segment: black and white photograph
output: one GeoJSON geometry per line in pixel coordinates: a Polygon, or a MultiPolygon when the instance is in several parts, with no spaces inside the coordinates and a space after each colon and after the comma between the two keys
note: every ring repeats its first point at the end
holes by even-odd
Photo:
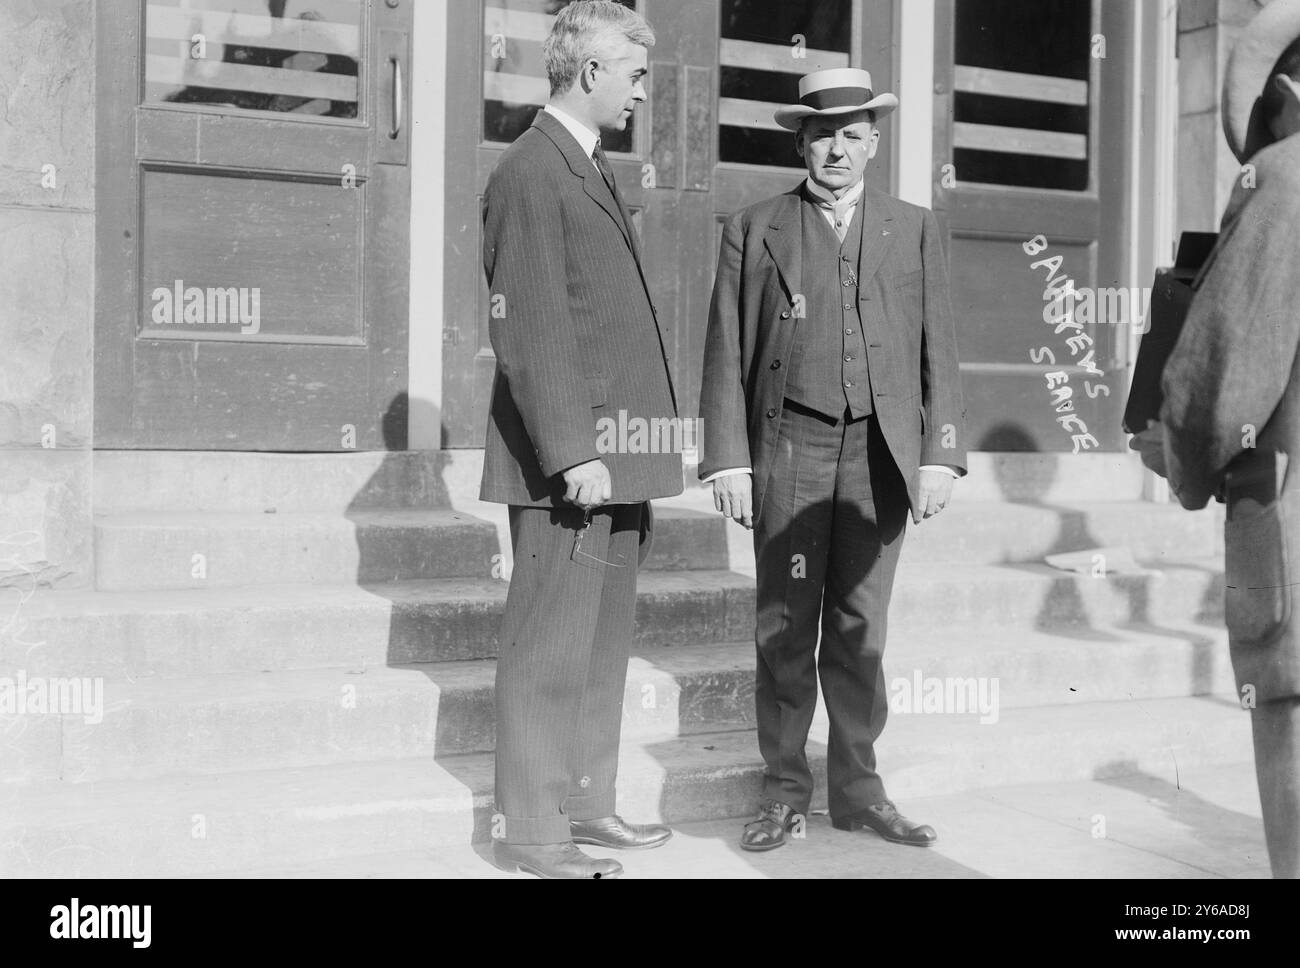
{"type": "MultiPolygon", "coordinates": [[[[426,880],[892,880],[905,919],[928,881],[1095,882],[1091,929],[1116,947],[1168,940],[1243,951],[1262,915],[1239,884],[1169,895],[1160,883],[1300,878],[1300,505],[1300,220],[1300,0],[0,0],[0,886],[60,898],[22,929],[44,939],[148,948],[161,913],[114,900],[112,885],[239,890],[426,880]]],[[[945,887],[976,904],[988,887],[945,887]]]]}

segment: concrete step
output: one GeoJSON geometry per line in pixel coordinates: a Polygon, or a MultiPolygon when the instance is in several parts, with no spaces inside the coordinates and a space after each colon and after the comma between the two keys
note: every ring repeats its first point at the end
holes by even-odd
{"type": "MultiPolygon", "coordinates": [[[[495,747],[494,661],[468,661],[358,670],[316,670],[171,679],[115,680],[104,683],[102,720],[65,715],[58,745],[42,737],[35,754],[56,757],[55,763],[20,769],[26,779],[59,777],[75,783],[182,773],[213,773],[425,755],[441,756],[490,751],[495,747]]],[[[1006,709],[1052,704],[1179,697],[1232,691],[1225,635],[1201,627],[1152,631],[1110,630],[1088,640],[1033,632],[905,638],[892,642],[885,668],[892,711],[904,716],[945,704],[996,722],[1006,709]]],[[[644,742],[753,725],[754,649],[750,643],[639,651],[630,664],[624,698],[623,737],[644,742]]]]}
{"type": "MultiPolygon", "coordinates": [[[[478,754],[202,776],[0,788],[0,876],[166,876],[206,874],[486,841],[492,832],[492,756],[478,754]]],[[[1180,770],[1242,761],[1250,756],[1249,717],[1230,699],[1186,698],[1008,710],[996,725],[980,726],[975,716],[895,716],[879,746],[880,768],[892,797],[900,801],[994,787],[1149,775],[1175,782],[1180,770]]],[[[753,810],[762,771],[752,731],[732,731],[650,743],[625,743],[620,768],[618,812],[640,821],[657,819],[673,823],[746,815],[753,810]]],[[[819,783],[814,808],[824,806],[824,730],[815,724],[809,748],[819,783]]]]}
{"type": "Polygon", "coordinates": [[[351,510],[394,508],[425,509],[449,508],[448,452],[400,452],[309,454],[171,451],[96,451],[94,455],[94,505],[98,513],[111,514],[134,511],[186,511],[264,513],[336,512],[340,516],[351,510]]]}
{"type": "MultiPolygon", "coordinates": [[[[39,592],[22,607],[23,635],[0,638],[0,669],[25,670],[33,676],[168,677],[326,667],[353,668],[495,657],[507,583],[485,577],[366,585],[267,584],[259,587],[107,592],[39,592]]],[[[1189,622],[1220,625],[1224,608],[1220,559],[1195,559],[1179,564],[1165,562],[1146,573],[1096,578],[1061,572],[1042,565],[905,564],[900,567],[890,611],[891,642],[936,632],[1058,630],[1077,634],[1128,623],[1178,627],[1189,622]]],[[[636,627],[637,648],[752,640],[755,617],[753,578],[726,571],[649,571],[640,575],[636,627]]]]}
{"type": "Polygon", "coordinates": [[[1037,562],[1050,555],[1103,548],[1127,549],[1135,559],[1153,561],[1222,555],[1222,511],[1216,507],[1192,514],[1177,506],[1135,502],[1096,502],[1046,505],[1042,504],[970,502],[958,499],[940,516],[918,527],[909,527],[903,550],[904,561],[987,563],[1037,562]]]}
{"type": "Polygon", "coordinates": [[[346,517],[325,513],[261,514],[139,511],[95,517],[96,585],[103,590],[211,588],[306,582],[328,584],[476,576],[487,577],[501,564],[497,532],[491,524],[450,509],[427,510],[359,510],[346,517]]]}
{"type": "MultiPolygon", "coordinates": [[[[281,513],[366,509],[454,507],[461,510],[476,502],[484,454],[480,450],[310,454],[168,451],[96,451],[94,455],[94,507],[101,513],[166,510],[263,513],[272,508],[281,513]]],[[[959,485],[959,500],[970,502],[1027,502],[1032,503],[1138,501],[1144,497],[1144,473],[1139,459],[1132,453],[1108,454],[973,453],[968,458],[970,473],[959,485]]],[[[694,466],[686,472],[686,492],[699,489],[694,466]]]]}
{"type": "MultiPolygon", "coordinates": [[[[213,588],[303,582],[336,584],[460,577],[507,577],[511,568],[509,534],[492,521],[447,508],[429,509],[364,509],[347,512],[347,517],[326,512],[264,513],[169,511],[131,511],[95,517],[97,586],[102,590],[213,588]]],[[[728,566],[725,523],[719,516],[669,508],[657,521],[653,551],[644,568],[651,570],[724,569],[728,566]]]]}
{"type": "MultiPolygon", "coordinates": [[[[272,585],[200,590],[38,593],[23,607],[24,645],[15,638],[0,639],[0,666],[46,676],[169,677],[311,668],[355,668],[496,657],[500,621],[508,586],[504,580],[460,578],[367,585],[272,585]]],[[[752,578],[727,572],[646,572],[639,579],[636,643],[642,648],[738,640],[753,636],[754,594],[752,578]]]]}

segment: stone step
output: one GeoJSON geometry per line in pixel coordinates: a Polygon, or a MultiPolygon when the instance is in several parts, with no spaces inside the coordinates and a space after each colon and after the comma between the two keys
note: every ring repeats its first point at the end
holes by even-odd
{"type": "MultiPolygon", "coordinates": [[[[61,778],[70,782],[295,767],[346,761],[486,752],[495,749],[494,661],[467,661],[351,670],[316,670],[171,679],[110,680],[103,685],[102,717],[65,715],[57,745],[42,735],[33,753],[53,761],[21,764],[18,771],[26,778],[61,778]]],[[[1191,627],[1154,631],[1108,630],[1090,639],[1026,632],[900,638],[891,643],[885,669],[892,711],[904,716],[940,709],[972,711],[995,723],[1005,709],[1057,704],[1180,697],[1233,690],[1224,633],[1191,627]]],[[[639,651],[630,663],[624,699],[623,737],[646,742],[705,732],[753,727],[754,648],[750,643],[639,651]]],[[[9,758],[25,744],[10,744],[9,758]]]]}
{"type": "Polygon", "coordinates": [[[336,584],[475,576],[488,577],[501,566],[497,531],[491,524],[450,509],[427,510],[360,510],[343,517],[331,513],[253,514],[204,512],[129,512],[95,517],[96,586],[103,590],[214,588],[293,583],[336,584]]]}
{"type": "MultiPolygon", "coordinates": [[[[450,509],[365,509],[348,512],[346,517],[325,512],[267,513],[131,511],[95,517],[97,586],[101,590],[216,588],[307,582],[329,584],[508,575],[511,567],[509,536],[503,520],[499,523],[450,509]]],[[[725,522],[718,516],[668,508],[658,522],[652,554],[644,567],[648,570],[726,569],[727,565],[725,522]]]]}
{"type": "Polygon", "coordinates": [[[136,511],[185,511],[267,513],[335,512],[340,516],[351,510],[450,508],[449,487],[446,475],[450,455],[445,452],[397,452],[310,454],[172,451],[96,451],[94,455],[94,507],[102,515],[136,511]]]}
{"type": "MultiPolygon", "coordinates": [[[[263,513],[273,508],[277,513],[366,509],[457,507],[476,502],[483,461],[482,450],[299,454],[174,451],[95,451],[94,456],[94,506],[99,513],[166,510],[263,513]]],[[[1144,471],[1135,454],[973,453],[968,458],[970,473],[959,485],[959,500],[974,502],[1026,502],[1031,503],[1137,501],[1144,497],[1144,471]]],[[[687,491],[698,487],[694,466],[685,474],[687,491]]]]}
{"type": "MultiPolygon", "coordinates": [[[[160,876],[199,875],[486,841],[493,827],[491,755],[475,754],[199,776],[0,788],[0,876],[160,876]]],[[[1249,717],[1228,697],[1128,701],[1008,710],[995,725],[980,726],[974,716],[895,716],[880,741],[879,766],[896,801],[995,787],[1146,775],[1176,781],[1180,770],[1245,761],[1250,755],[1249,717]]],[[[734,730],[649,743],[626,743],[621,756],[618,811],[629,818],[673,823],[747,815],[753,810],[762,773],[753,732],[734,730]]],[[[813,808],[824,807],[824,729],[816,723],[808,747],[819,785],[813,808]]]]}
{"type": "MultiPolygon", "coordinates": [[[[309,668],[355,668],[495,657],[507,582],[486,577],[357,585],[268,584],[255,587],[106,592],[37,592],[21,608],[22,634],[0,638],[0,669],[24,670],[30,675],[80,677],[178,677],[309,668]]],[[[1224,610],[1221,560],[1195,559],[1177,565],[1166,562],[1146,573],[1095,578],[1057,571],[1042,565],[903,564],[899,569],[890,611],[891,642],[910,636],[971,630],[1059,630],[1077,634],[1128,623],[1175,627],[1194,622],[1220,626],[1224,610]]],[[[635,636],[638,649],[752,640],[755,618],[754,579],[728,571],[647,571],[640,576],[635,636]]]]}
{"type": "Polygon", "coordinates": [[[1216,507],[1192,514],[1175,505],[1160,505],[1143,502],[1099,502],[1045,505],[1039,504],[970,502],[958,498],[943,514],[918,527],[910,527],[904,544],[903,561],[990,563],[1040,562],[1049,555],[1097,549],[1125,549],[1137,560],[1181,559],[1222,554],[1222,512],[1216,507]]]}

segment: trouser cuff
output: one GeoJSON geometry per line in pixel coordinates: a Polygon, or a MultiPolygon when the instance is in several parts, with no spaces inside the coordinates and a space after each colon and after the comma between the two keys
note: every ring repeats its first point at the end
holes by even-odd
{"type": "Polygon", "coordinates": [[[582,821],[601,819],[614,815],[616,807],[616,798],[614,789],[600,794],[568,797],[565,802],[565,809],[569,820],[582,821]]]}

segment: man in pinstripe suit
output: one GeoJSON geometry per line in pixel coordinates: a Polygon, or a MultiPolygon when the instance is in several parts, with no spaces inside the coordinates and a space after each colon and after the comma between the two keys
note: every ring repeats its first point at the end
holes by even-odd
{"type": "Polygon", "coordinates": [[[499,867],[555,878],[618,877],[621,864],[585,855],[577,843],[630,850],[658,846],[672,836],[668,827],[629,825],[615,814],[615,784],[623,696],[634,612],[637,569],[648,550],[651,499],[679,494],[684,488],[680,453],[642,453],[603,446],[598,423],[676,419],[676,402],[662,337],[641,265],[638,239],[599,141],[600,130],[624,130],[634,108],[646,99],[642,83],[654,34],[640,16],[613,2],[590,0],[563,9],[543,47],[552,95],[530,129],[503,155],[484,197],[484,262],[493,308],[489,334],[497,359],[481,498],[509,505],[515,565],[502,624],[496,684],[496,798],[504,829],[495,828],[494,858],[499,867]]]}

